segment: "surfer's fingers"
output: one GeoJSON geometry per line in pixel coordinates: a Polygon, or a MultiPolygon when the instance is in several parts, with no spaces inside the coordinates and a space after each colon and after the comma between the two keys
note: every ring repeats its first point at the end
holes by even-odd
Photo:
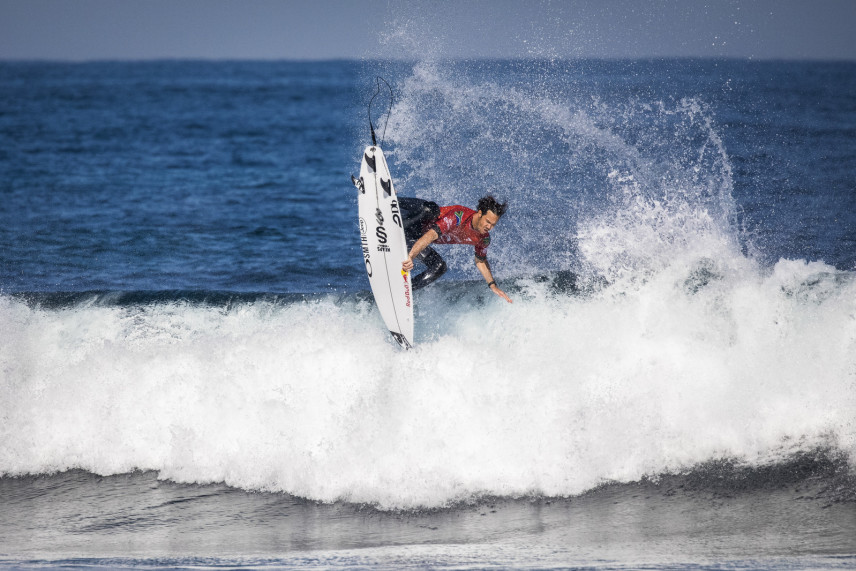
{"type": "Polygon", "coordinates": [[[504,299],[509,303],[513,303],[513,302],[509,296],[503,291],[498,288],[497,288],[495,292],[493,292],[504,299]]]}

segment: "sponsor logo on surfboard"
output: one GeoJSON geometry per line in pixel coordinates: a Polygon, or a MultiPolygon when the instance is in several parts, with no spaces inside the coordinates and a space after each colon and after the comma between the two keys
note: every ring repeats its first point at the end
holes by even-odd
{"type": "Polygon", "coordinates": [[[364,257],[364,261],[367,273],[370,279],[373,275],[370,257],[370,250],[368,244],[367,229],[367,225],[364,219],[361,216],[359,220],[360,225],[361,241],[361,245],[364,257]]]}
{"type": "MultiPolygon", "coordinates": [[[[387,237],[385,228],[382,226],[378,226],[376,229],[376,235],[378,239],[380,244],[385,245],[387,242],[387,237]]],[[[387,250],[388,252],[388,247],[387,250]]]]}
{"type": "Polygon", "coordinates": [[[392,200],[390,204],[393,220],[399,227],[403,227],[400,215],[400,212],[398,204],[396,200],[392,200]]]}
{"type": "Polygon", "coordinates": [[[403,278],[404,286],[404,290],[406,302],[406,307],[410,307],[411,305],[410,284],[409,281],[409,272],[402,270],[401,273],[403,278]]]}
{"type": "Polygon", "coordinates": [[[387,244],[387,235],[386,230],[383,225],[384,219],[381,211],[378,207],[376,210],[376,220],[377,224],[376,231],[376,236],[378,239],[379,244],[376,251],[383,252],[389,252],[390,248],[387,244]]]}

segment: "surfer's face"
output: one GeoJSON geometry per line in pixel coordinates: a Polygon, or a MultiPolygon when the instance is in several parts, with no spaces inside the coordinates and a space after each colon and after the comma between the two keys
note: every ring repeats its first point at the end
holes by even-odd
{"type": "Polygon", "coordinates": [[[495,226],[499,219],[499,215],[490,210],[485,213],[478,212],[477,215],[473,217],[473,227],[479,234],[485,234],[491,230],[495,226]]]}

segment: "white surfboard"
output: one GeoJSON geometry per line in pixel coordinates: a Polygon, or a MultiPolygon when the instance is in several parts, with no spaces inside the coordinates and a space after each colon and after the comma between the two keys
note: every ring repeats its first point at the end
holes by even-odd
{"type": "Polygon", "coordinates": [[[352,179],[359,192],[358,198],[360,238],[364,263],[375,300],[385,324],[396,341],[404,348],[412,348],[414,331],[413,300],[409,272],[404,272],[401,267],[408,254],[400,209],[390,173],[383,152],[379,146],[374,145],[366,148],[363,154],[359,179],[352,179]]]}

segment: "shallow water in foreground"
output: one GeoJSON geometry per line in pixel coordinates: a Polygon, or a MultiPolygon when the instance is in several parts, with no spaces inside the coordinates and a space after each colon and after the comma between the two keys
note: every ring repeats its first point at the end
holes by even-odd
{"type": "Polygon", "coordinates": [[[138,567],[349,567],[353,566],[463,568],[513,567],[554,568],[581,566],[587,568],[851,568],[856,562],[856,504],[852,477],[845,464],[819,451],[816,456],[798,456],[781,465],[749,470],[729,463],[708,466],[687,474],[661,477],[657,482],[607,485],[575,498],[486,498],[445,508],[385,511],[366,505],[317,503],[278,493],[244,491],[221,485],[182,485],[160,480],[151,472],[101,477],[83,471],[0,480],[0,502],[5,507],[0,522],[0,566],[138,567]]]}

